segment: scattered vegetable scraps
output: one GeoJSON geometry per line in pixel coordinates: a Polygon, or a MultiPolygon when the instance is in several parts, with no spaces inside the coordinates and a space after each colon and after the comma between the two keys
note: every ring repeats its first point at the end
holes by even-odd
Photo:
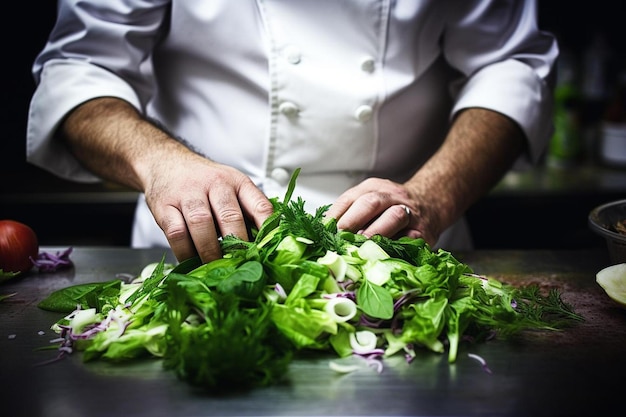
{"type": "Polygon", "coordinates": [[[31,257],[32,264],[41,272],[54,272],[61,269],[71,267],[73,263],[70,258],[70,254],[74,248],[70,247],[54,254],[46,251],[42,251],[34,258],[31,257]]]}
{"type": "MultiPolygon", "coordinates": [[[[261,386],[276,383],[283,378],[292,359],[300,352],[313,350],[333,353],[336,359],[354,357],[380,372],[385,358],[403,354],[409,363],[420,348],[441,354],[447,352],[448,362],[454,362],[463,336],[478,337],[496,332],[505,336],[527,329],[555,330],[566,322],[581,319],[557,296],[539,297],[537,292],[519,289],[477,274],[444,250],[433,251],[422,239],[401,238],[394,240],[380,236],[368,237],[336,229],[336,220],[325,218],[326,206],[308,214],[301,198],[291,200],[297,174],[296,170],[283,201],[272,199],[276,212],[254,234],[251,243],[228,235],[222,241],[223,258],[203,264],[195,257],[173,266],[162,261],[146,266],[140,275],[129,283],[116,279],[106,282],[76,285],[52,293],[38,305],[42,308],[69,314],[51,326],[59,335],[60,357],[77,350],[82,351],[84,361],[99,360],[122,361],[146,355],[163,358],[164,367],[174,371],[180,379],[209,390],[261,386]]],[[[354,368],[334,365],[342,372],[354,368]]]]}
{"type": "Polygon", "coordinates": [[[12,293],[8,294],[0,294],[0,302],[1,302],[6,299],[12,297],[16,295],[18,293],[12,293]]]}

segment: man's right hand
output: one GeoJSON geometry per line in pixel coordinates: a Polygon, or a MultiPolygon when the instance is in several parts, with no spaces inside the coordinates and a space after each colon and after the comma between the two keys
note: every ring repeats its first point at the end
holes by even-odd
{"type": "Polygon", "coordinates": [[[259,228],[273,210],[271,203],[255,185],[249,177],[234,168],[214,162],[192,151],[159,128],[145,119],[127,102],[114,98],[98,98],[80,105],[65,120],[61,128],[61,133],[72,152],[87,168],[102,178],[128,186],[145,193],[147,203],[157,223],[163,231],[177,260],[183,260],[198,254],[204,263],[219,258],[221,253],[218,237],[232,235],[247,240],[246,218],[250,220],[259,228]]]}
{"type": "Polygon", "coordinates": [[[182,260],[198,254],[204,263],[222,256],[218,240],[219,236],[233,235],[247,240],[248,236],[246,218],[251,219],[258,228],[272,212],[273,207],[267,198],[246,175],[231,167],[218,164],[196,154],[191,154],[176,158],[171,158],[152,171],[150,179],[145,188],[146,201],[157,223],[163,231],[177,259],[182,260]]]}

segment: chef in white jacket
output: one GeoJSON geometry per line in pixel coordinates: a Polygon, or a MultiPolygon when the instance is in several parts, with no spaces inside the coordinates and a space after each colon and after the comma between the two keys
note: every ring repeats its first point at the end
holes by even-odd
{"type": "Polygon", "coordinates": [[[133,247],[170,246],[179,260],[198,254],[206,261],[220,256],[218,236],[230,234],[246,237],[246,221],[258,226],[273,211],[267,197],[282,197],[293,170],[301,168],[294,196],[301,196],[311,210],[332,203],[327,215],[339,219],[338,227],[371,235],[423,237],[429,244],[451,250],[467,249],[471,243],[462,214],[493,186],[512,165],[539,161],[551,134],[551,80],[558,51],[554,37],[537,29],[535,1],[493,0],[150,0],[59,0],[57,23],[32,69],[38,85],[30,106],[27,139],[27,160],[62,177],[77,181],[109,180],[141,190],[132,235],[133,247]]]}

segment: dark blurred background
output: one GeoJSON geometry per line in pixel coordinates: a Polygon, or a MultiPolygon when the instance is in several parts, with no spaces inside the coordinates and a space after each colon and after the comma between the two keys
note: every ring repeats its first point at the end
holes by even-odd
{"type": "MultiPolygon", "coordinates": [[[[558,93],[558,111],[570,125],[561,123],[545,161],[531,171],[511,172],[494,191],[475,205],[468,214],[478,248],[544,249],[599,247],[605,243],[587,227],[587,214],[595,206],[612,200],[626,198],[626,163],[607,161],[602,148],[602,127],[606,121],[626,126],[626,117],[622,121],[620,87],[626,76],[626,24],[625,1],[598,0],[583,7],[579,2],[560,0],[539,0],[540,28],[557,34],[562,52],[558,93]]],[[[111,184],[79,184],[59,179],[25,162],[25,130],[29,101],[35,86],[30,71],[33,60],[45,42],[56,16],[56,1],[49,0],[38,2],[10,2],[5,8],[5,55],[3,69],[6,90],[2,115],[4,131],[0,143],[0,218],[11,218],[29,224],[38,233],[41,245],[128,245],[130,229],[136,193],[111,184]]],[[[626,140],[622,149],[626,152],[626,140]]]]}

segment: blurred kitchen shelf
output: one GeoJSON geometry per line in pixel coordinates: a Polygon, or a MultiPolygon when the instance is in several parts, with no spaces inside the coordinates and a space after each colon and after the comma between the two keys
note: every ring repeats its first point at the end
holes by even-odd
{"type": "Polygon", "coordinates": [[[107,183],[88,184],[71,182],[34,167],[29,167],[25,170],[2,172],[3,181],[0,185],[0,218],[17,220],[27,224],[33,228],[39,237],[40,245],[57,246],[84,245],[98,245],[129,246],[132,221],[137,199],[139,194],[135,191],[107,183]]]}
{"type": "Polygon", "coordinates": [[[563,195],[606,194],[626,194],[626,169],[620,169],[594,165],[579,165],[570,167],[561,167],[543,166],[521,171],[512,171],[504,178],[492,192],[491,195],[531,196],[550,195],[563,195]]]}
{"type": "Polygon", "coordinates": [[[3,181],[0,185],[0,203],[13,204],[36,204],[40,203],[53,204],[109,203],[135,203],[139,193],[121,186],[107,182],[91,183],[82,183],[66,180],[53,175],[36,167],[29,167],[24,170],[2,172],[3,181]]]}
{"type": "Polygon", "coordinates": [[[489,195],[480,200],[468,211],[467,216],[476,247],[482,249],[579,249],[605,247],[606,242],[591,231],[588,225],[588,216],[591,210],[601,204],[626,197],[626,170],[605,167],[581,165],[567,168],[544,166],[524,171],[513,171],[502,180],[489,195]]]}

